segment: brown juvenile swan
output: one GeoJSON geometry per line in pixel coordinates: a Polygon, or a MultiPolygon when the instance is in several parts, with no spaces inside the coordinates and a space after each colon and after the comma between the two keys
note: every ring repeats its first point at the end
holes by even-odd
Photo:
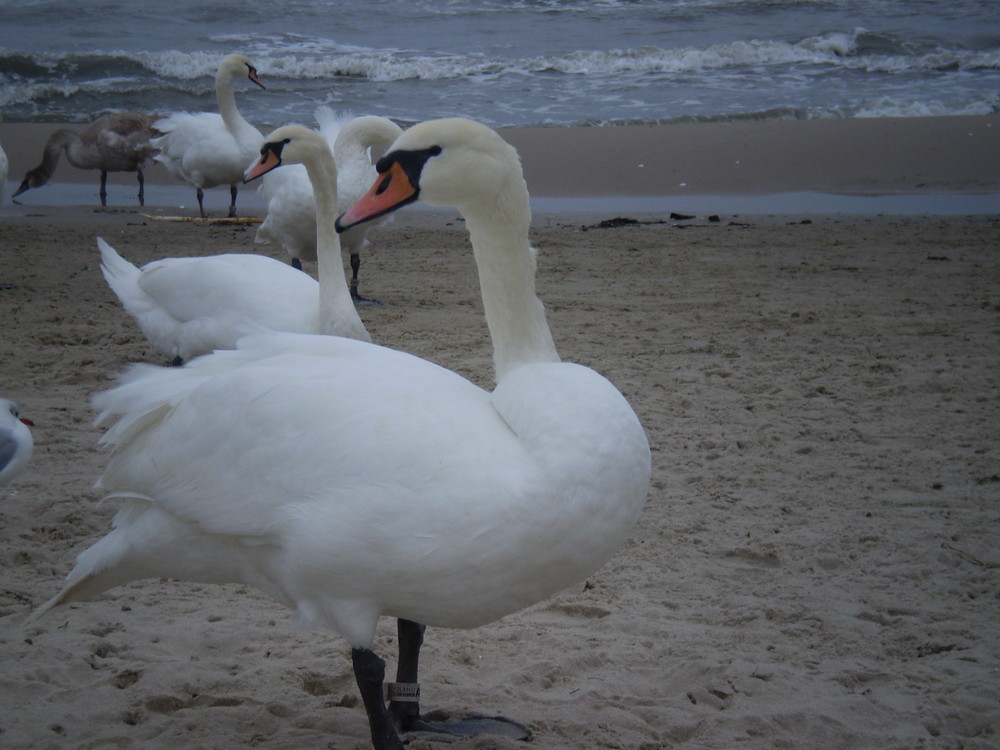
{"type": "Polygon", "coordinates": [[[41,164],[27,172],[13,198],[30,189],[43,186],[50,180],[57,167],[61,153],[65,150],[67,158],[72,165],[80,169],[99,169],[101,173],[100,194],[102,207],[107,205],[106,181],[108,172],[133,171],[137,173],[139,187],[138,196],[140,205],[144,205],[144,179],[143,170],[152,160],[157,150],[148,142],[159,133],[151,125],[158,116],[127,112],[117,112],[100,117],[79,133],[68,129],[59,129],[51,135],[45,147],[41,164]]]}

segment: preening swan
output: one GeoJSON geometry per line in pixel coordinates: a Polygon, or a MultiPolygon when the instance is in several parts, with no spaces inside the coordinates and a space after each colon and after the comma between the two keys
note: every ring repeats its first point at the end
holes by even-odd
{"type": "Polygon", "coordinates": [[[79,133],[68,129],[57,130],[49,138],[45,147],[41,164],[28,172],[12,197],[16,197],[28,190],[45,185],[54,174],[63,150],[70,164],[80,169],[99,169],[101,174],[100,191],[101,206],[107,206],[106,184],[108,172],[136,171],[139,186],[138,197],[140,205],[144,205],[144,168],[152,162],[157,149],[149,140],[159,134],[152,125],[158,116],[127,112],[117,112],[100,117],[79,133]]]}
{"type": "MultiPolygon", "coordinates": [[[[290,254],[293,267],[302,269],[302,261],[316,261],[315,205],[312,195],[312,188],[304,168],[297,167],[273,172],[264,177],[260,192],[267,205],[267,214],[256,235],[256,242],[277,241],[290,254]]],[[[372,148],[384,151],[403,131],[388,118],[373,116],[349,118],[339,117],[328,107],[320,107],[316,112],[320,133],[330,142],[337,165],[338,174],[337,187],[341,205],[350,205],[366,192],[376,174],[369,155],[372,148]]],[[[352,273],[349,289],[356,304],[373,304],[358,293],[358,273],[360,266],[360,252],[367,246],[371,223],[365,223],[341,235],[342,247],[348,251],[352,273]]]]}
{"type": "Polygon", "coordinates": [[[272,331],[338,335],[367,341],[371,340],[352,302],[344,274],[339,241],[334,225],[337,209],[337,172],[333,156],[321,135],[300,126],[289,126],[276,130],[271,137],[284,146],[281,152],[284,163],[304,165],[311,188],[313,236],[318,236],[319,281],[273,258],[250,254],[228,254],[212,256],[160,259],[138,268],[120,256],[110,245],[98,237],[104,278],[155,349],[176,364],[214,350],[235,348],[237,340],[250,333],[272,331]]]}
{"type": "Polygon", "coordinates": [[[235,78],[245,76],[256,85],[264,88],[252,63],[245,56],[234,54],[223,58],[217,71],[215,87],[219,113],[175,113],[155,122],[155,127],[165,134],[152,142],[160,150],[156,160],[163,164],[171,174],[195,187],[201,216],[205,216],[203,204],[204,188],[229,184],[231,195],[229,216],[235,216],[237,192],[246,166],[258,153],[263,137],[259,131],[245,120],[238,110],[233,89],[235,78]]]}
{"type": "Polygon", "coordinates": [[[0,398],[0,486],[6,485],[25,468],[32,454],[33,448],[33,439],[28,426],[35,426],[31,420],[20,416],[17,405],[12,401],[0,398]]]}
{"type": "MultiPolygon", "coordinates": [[[[650,479],[650,453],[644,431],[626,400],[605,378],[585,367],[559,361],[534,284],[535,255],[528,241],[528,196],[516,152],[492,130],[464,119],[427,122],[405,132],[378,164],[379,180],[360,206],[341,219],[346,226],[392,210],[419,195],[426,203],[457,206],[470,230],[499,382],[491,393],[446,369],[399,351],[339,337],[268,334],[244,338],[236,349],[199,357],[183,368],[133,367],[115,388],[94,398],[103,422],[115,421],[104,439],[115,451],[98,485],[123,503],[110,533],[80,555],[62,591],[38,610],[89,597],[129,580],[160,577],[252,584],[295,610],[301,624],[331,628],[347,639],[376,750],[402,750],[398,731],[424,727],[417,703],[398,700],[415,686],[393,686],[388,708],[383,697],[384,663],[371,649],[379,616],[400,617],[400,660],[396,683],[415,683],[422,625],[469,628],[489,623],[586,579],[624,543],[642,510],[650,479]]],[[[272,161],[293,144],[271,143],[265,147],[272,161]]]]}

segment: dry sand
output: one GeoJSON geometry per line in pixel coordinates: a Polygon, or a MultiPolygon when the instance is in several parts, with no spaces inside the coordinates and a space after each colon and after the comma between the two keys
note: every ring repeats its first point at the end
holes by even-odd
{"type": "MultiPolygon", "coordinates": [[[[422,677],[425,709],[503,714],[526,722],[536,734],[529,746],[500,740],[459,742],[455,748],[754,748],[995,748],[1000,746],[999,428],[1000,422],[1000,224],[995,217],[727,216],[598,228],[600,217],[539,216],[532,235],[540,251],[538,283],[562,357],[598,368],[623,390],[648,428],[655,469],[648,504],[630,543],[586,584],[478,631],[428,630],[422,677]]],[[[249,589],[146,581],[57,612],[25,631],[24,616],[57,591],[76,554],[106,531],[115,509],[90,488],[106,460],[87,400],[130,362],[157,359],[99,276],[96,234],[137,263],[163,256],[255,251],[252,227],[151,222],[130,209],[3,207],[0,211],[0,391],[35,421],[35,454],[25,474],[0,492],[3,576],[0,603],[0,746],[7,748],[367,748],[369,730],[340,637],[295,629],[288,611],[249,589]]],[[[361,313],[375,340],[434,360],[490,386],[490,350],[465,231],[453,212],[409,212],[380,233],[362,268],[363,292],[386,303],[361,313]]],[[[393,662],[394,628],[384,622],[375,648],[393,662]]]]}

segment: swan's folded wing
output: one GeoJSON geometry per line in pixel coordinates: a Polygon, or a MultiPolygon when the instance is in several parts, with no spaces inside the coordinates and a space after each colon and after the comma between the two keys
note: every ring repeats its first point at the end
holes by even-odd
{"type": "MultiPolygon", "coordinates": [[[[414,491],[470,462],[470,454],[503,461],[504,454],[521,449],[491,406],[489,394],[456,374],[407,354],[339,337],[269,334],[245,338],[236,349],[196,359],[183,368],[136,368],[122,385],[95,398],[95,406],[119,420],[106,437],[117,449],[99,485],[110,492],[141,494],[151,498],[172,515],[211,533],[241,535],[265,534],[285,516],[288,506],[325,497],[332,502],[346,502],[355,489],[379,484],[394,494],[414,491]]],[[[455,494],[467,490],[467,484],[456,484],[455,494]]]]}

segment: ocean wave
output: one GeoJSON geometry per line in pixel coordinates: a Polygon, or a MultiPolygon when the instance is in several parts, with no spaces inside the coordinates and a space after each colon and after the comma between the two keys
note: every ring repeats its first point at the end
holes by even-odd
{"type": "Polygon", "coordinates": [[[939,100],[915,101],[902,100],[891,97],[882,97],[873,102],[852,108],[848,115],[855,118],[871,118],[894,117],[904,118],[913,117],[967,115],[991,115],[1000,113],[1000,95],[996,95],[989,99],[981,99],[974,101],[948,102],[939,100]]]}
{"type": "Polygon", "coordinates": [[[0,104],[11,119],[87,119],[110,107],[165,111],[213,108],[218,49],[244,51],[253,59],[268,90],[266,96],[241,96],[240,105],[250,121],[272,124],[308,120],[316,104],[324,102],[415,121],[430,116],[465,114],[495,125],[571,124],[833,117],[912,116],[931,114],[988,114],[1000,110],[996,94],[1000,73],[1000,40],[981,39],[979,44],[952,48],[930,39],[904,38],[859,27],[787,41],[761,39],[676,47],[644,45],[618,49],[581,49],[541,54],[515,54],[511,48],[478,47],[472,51],[447,53],[350,45],[307,34],[215,34],[208,38],[215,49],[133,51],[117,49],[34,54],[0,47],[0,104]]]}
{"type": "MultiPolygon", "coordinates": [[[[794,42],[767,40],[745,40],[698,47],[667,48],[652,46],[616,49],[584,49],[562,54],[517,58],[508,58],[479,53],[432,54],[411,50],[350,47],[325,40],[288,35],[279,40],[251,37],[242,39],[262,77],[270,76],[295,81],[343,77],[388,82],[416,79],[431,81],[491,76],[557,73],[578,76],[613,76],[627,74],[692,74],[798,66],[800,74],[810,67],[897,74],[906,72],[1000,70],[1000,49],[975,50],[940,48],[916,49],[914,45],[884,34],[876,34],[860,28],[847,32],[832,32],[794,42]]],[[[0,78],[62,77],[77,78],[153,76],[172,81],[213,80],[220,56],[217,52],[172,50],[150,51],[102,51],[38,55],[9,50],[0,52],[0,78]]]]}

